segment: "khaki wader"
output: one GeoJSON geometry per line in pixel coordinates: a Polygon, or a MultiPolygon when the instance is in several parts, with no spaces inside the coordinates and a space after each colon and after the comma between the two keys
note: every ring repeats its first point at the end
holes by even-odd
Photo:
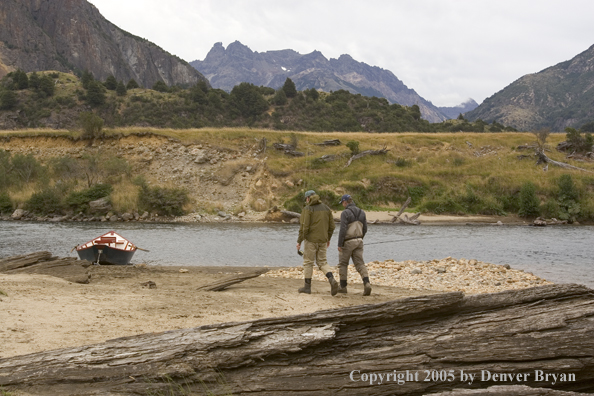
{"type": "Polygon", "coordinates": [[[313,274],[313,267],[315,262],[324,275],[331,271],[331,270],[327,262],[327,242],[318,243],[310,242],[304,239],[303,244],[303,256],[304,278],[307,279],[311,279],[313,274]]]}
{"type": "Polygon", "coordinates": [[[347,280],[348,276],[348,267],[350,259],[352,258],[354,266],[362,278],[368,277],[368,271],[363,258],[363,254],[364,246],[362,237],[345,241],[341,251],[339,253],[339,260],[338,267],[340,280],[347,280]]]}

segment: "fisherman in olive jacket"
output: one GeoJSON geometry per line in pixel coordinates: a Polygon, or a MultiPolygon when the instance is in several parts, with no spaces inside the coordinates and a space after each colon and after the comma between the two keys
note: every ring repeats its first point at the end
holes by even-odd
{"type": "Polygon", "coordinates": [[[309,190],[305,194],[306,205],[303,210],[300,219],[300,226],[297,244],[298,252],[304,242],[303,261],[305,283],[304,287],[298,289],[298,293],[311,293],[311,280],[313,273],[314,260],[319,268],[327,277],[331,286],[331,295],[336,295],[339,287],[338,283],[334,278],[330,268],[327,262],[327,251],[335,226],[331,209],[321,202],[319,197],[313,190],[309,190]]]}
{"type": "Polygon", "coordinates": [[[341,221],[338,241],[339,261],[338,266],[340,281],[340,286],[339,293],[347,293],[348,264],[351,258],[356,269],[362,278],[364,286],[363,296],[369,296],[372,290],[369,278],[368,271],[363,258],[363,239],[367,232],[367,224],[365,212],[356,206],[351,196],[346,194],[341,197],[340,202],[345,209],[341,215],[341,221]]]}

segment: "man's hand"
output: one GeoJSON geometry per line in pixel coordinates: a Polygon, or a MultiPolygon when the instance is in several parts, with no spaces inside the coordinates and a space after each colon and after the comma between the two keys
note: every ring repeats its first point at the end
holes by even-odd
{"type": "Polygon", "coordinates": [[[327,249],[329,247],[330,243],[330,241],[328,241],[327,244],[327,249]]]}
{"type": "Polygon", "coordinates": [[[342,252],[342,248],[340,247],[338,247],[338,251],[341,252],[342,252]]]}
{"type": "Polygon", "coordinates": [[[299,249],[300,251],[301,246],[300,242],[299,244],[298,242],[296,246],[298,251],[299,249]]]}

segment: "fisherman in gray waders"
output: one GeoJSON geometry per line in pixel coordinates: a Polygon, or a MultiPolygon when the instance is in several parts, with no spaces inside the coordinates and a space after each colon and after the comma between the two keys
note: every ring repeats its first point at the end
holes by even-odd
{"type": "Polygon", "coordinates": [[[320,197],[313,190],[309,190],[305,194],[306,205],[301,213],[299,234],[297,242],[297,250],[300,250],[302,241],[304,243],[303,256],[303,262],[305,283],[304,287],[298,289],[298,293],[304,293],[311,294],[311,283],[313,272],[314,261],[329,280],[331,287],[331,296],[336,295],[339,287],[338,283],[334,278],[330,268],[327,262],[327,251],[335,226],[331,209],[320,201],[320,197]]]}
{"type": "Polygon", "coordinates": [[[351,258],[356,269],[362,278],[364,285],[363,296],[369,296],[372,290],[369,278],[368,271],[363,258],[363,239],[367,231],[367,224],[365,212],[356,206],[351,196],[346,194],[341,197],[340,202],[345,209],[341,215],[341,220],[338,243],[339,259],[338,267],[340,280],[340,286],[339,293],[347,293],[348,266],[351,258]]]}

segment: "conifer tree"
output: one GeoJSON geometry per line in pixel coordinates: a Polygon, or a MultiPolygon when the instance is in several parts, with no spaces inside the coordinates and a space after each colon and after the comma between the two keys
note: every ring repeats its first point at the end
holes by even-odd
{"type": "Polygon", "coordinates": [[[287,78],[282,88],[287,98],[292,98],[296,96],[297,92],[296,87],[293,81],[289,78],[287,78]]]}

